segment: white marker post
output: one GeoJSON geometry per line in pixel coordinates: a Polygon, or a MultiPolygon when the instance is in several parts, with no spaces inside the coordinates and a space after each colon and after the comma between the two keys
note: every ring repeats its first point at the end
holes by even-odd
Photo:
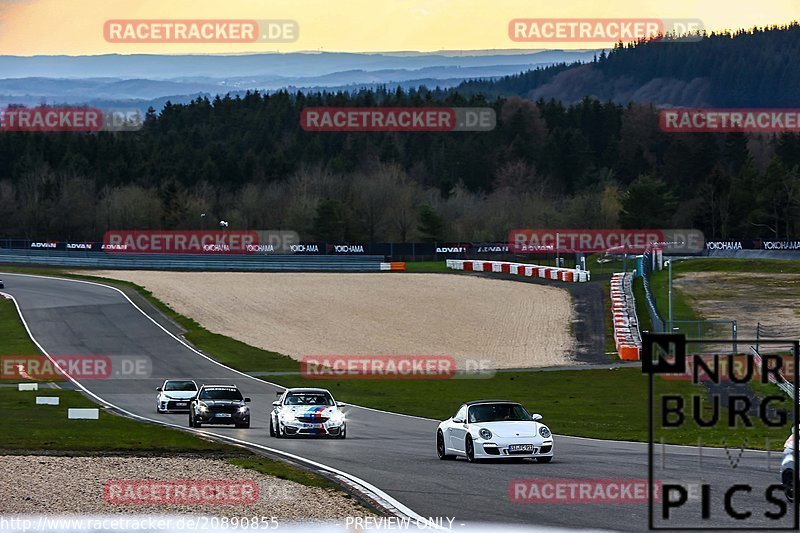
{"type": "Polygon", "coordinates": [[[18,391],[37,391],[38,389],[38,383],[19,383],[18,386],[18,391]]]}
{"type": "Polygon", "coordinates": [[[59,405],[60,401],[60,397],[42,397],[36,396],[36,405],[59,405]]]}
{"type": "Polygon", "coordinates": [[[99,420],[99,409],[95,408],[68,408],[68,419],[80,419],[99,420]]]}

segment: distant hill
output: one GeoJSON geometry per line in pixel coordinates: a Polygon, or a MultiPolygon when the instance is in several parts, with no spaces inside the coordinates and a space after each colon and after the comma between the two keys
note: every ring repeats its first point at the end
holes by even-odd
{"type": "Polygon", "coordinates": [[[482,51],[423,53],[401,52],[382,54],[319,53],[257,54],[231,56],[135,55],[0,57],[0,105],[13,104],[35,105],[44,102],[53,104],[128,105],[145,109],[150,106],[160,109],[167,100],[177,103],[187,103],[199,96],[243,94],[248,90],[273,91],[288,88],[301,91],[374,89],[379,86],[411,88],[421,86],[451,88],[468,79],[495,79],[528,69],[560,63],[589,62],[595,57],[596,51],[551,51],[482,51]]]}
{"type": "Polygon", "coordinates": [[[617,47],[608,54],[602,53],[591,63],[543,67],[494,80],[466,81],[453,90],[463,94],[482,93],[490,97],[515,95],[534,100],[543,99],[574,103],[587,96],[623,104],[632,102],[653,104],[658,106],[779,107],[798,106],[800,100],[800,26],[795,22],[786,26],[708,35],[698,42],[653,41],[617,47]]]}

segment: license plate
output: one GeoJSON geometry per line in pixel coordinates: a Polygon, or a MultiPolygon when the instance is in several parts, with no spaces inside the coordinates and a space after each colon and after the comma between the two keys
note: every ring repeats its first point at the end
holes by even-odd
{"type": "Polygon", "coordinates": [[[178,402],[174,405],[176,405],[176,407],[185,407],[189,404],[186,402],[178,402]]]}
{"type": "Polygon", "coordinates": [[[534,448],[533,444],[520,444],[516,445],[510,445],[509,447],[509,451],[518,451],[533,452],[534,448]]]}
{"type": "Polygon", "coordinates": [[[323,424],[319,423],[305,423],[304,426],[306,428],[322,428],[323,426],[323,424]]]}
{"type": "Polygon", "coordinates": [[[229,413],[218,413],[214,415],[217,417],[231,417],[231,414],[229,413]]]}

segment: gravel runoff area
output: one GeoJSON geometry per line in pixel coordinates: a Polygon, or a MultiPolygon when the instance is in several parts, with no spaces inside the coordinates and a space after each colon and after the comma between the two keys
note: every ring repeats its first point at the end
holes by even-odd
{"type": "Polygon", "coordinates": [[[235,517],[254,516],[275,517],[281,521],[335,520],[353,516],[373,516],[371,512],[343,493],[330,489],[310,487],[234,466],[220,459],[156,457],[73,457],[51,456],[0,456],[0,514],[173,514],[186,514],[235,517]],[[110,503],[104,495],[127,494],[123,492],[113,493],[110,488],[104,493],[106,482],[119,480],[152,481],[193,481],[197,482],[228,480],[257,483],[258,489],[255,503],[221,504],[110,503]],[[314,502],[310,506],[301,502],[314,502]]]}
{"type": "Polygon", "coordinates": [[[574,340],[570,327],[575,315],[569,293],[562,288],[478,277],[449,274],[273,273],[201,273],[134,271],[95,271],[93,275],[130,281],[144,287],[179,313],[191,317],[210,331],[232,337],[251,345],[300,359],[309,355],[453,355],[461,369],[467,360],[480,360],[495,368],[531,368],[577,364],[573,356],[574,340]]]}
{"type": "MultiPolygon", "coordinates": [[[[708,320],[737,320],[738,338],[754,338],[756,325],[760,322],[765,328],[764,333],[770,338],[796,339],[800,334],[800,275],[787,273],[697,272],[681,273],[673,282],[675,287],[681,291],[692,307],[708,320]]],[[[718,326],[714,330],[718,337],[730,336],[730,328],[723,330],[723,326],[718,326]]]]}

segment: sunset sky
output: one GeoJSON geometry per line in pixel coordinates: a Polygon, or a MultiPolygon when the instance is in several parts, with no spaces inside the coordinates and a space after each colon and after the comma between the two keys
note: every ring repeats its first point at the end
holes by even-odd
{"type": "Polygon", "coordinates": [[[605,43],[555,44],[527,44],[510,41],[508,34],[508,21],[515,18],[650,18],[701,19],[709,30],[748,28],[757,25],[783,24],[800,19],[800,0],[762,0],[756,3],[751,0],[624,0],[553,2],[529,0],[132,0],[0,0],[0,55],[89,55],[115,53],[196,54],[314,51],[342,51],[349,52],[572,48],[601,48],[605,43]],[[115,44],[106,42],[103,35],[104,22],[110,19],[291,19],[299,22],[300,38],[294,43],[202,44],[115,44]]]}

